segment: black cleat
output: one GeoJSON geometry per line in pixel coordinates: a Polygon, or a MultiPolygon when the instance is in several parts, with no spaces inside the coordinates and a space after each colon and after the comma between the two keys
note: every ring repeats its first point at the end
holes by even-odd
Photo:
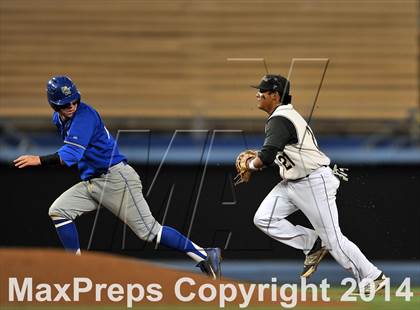
{"type": "Polygon", "coordinates": [[[382,271],[381,274],[374,280],[373,279],[373,284],[372,288],[371,285],[369,283],[365,285],[363,289],[360,288],[352,292],[350,295],[355,296],[359,296],[361,293],[362,290],[366,296],[367,295],[373,294],[381,290],[385,287],[387,279],[387,278],[382,271]],[[371,291],[372,290],[375,292],[371,293],[371,291]]]}
{"type": "Polygon", "coordinates": [[[316,271],[317,267],[323,258],[328,252],[327,248],[322,246],[322,242],[320,238],[318,237],[314,244],[313,248],[311,250],[306,257],[303,270],[301,274],[301,277],[308,278],[316,271]]]}
{"type": "Polygon", "coordinates": [[[220,248],[208,248],[210,249],[205,249],[205,250],[207,254],[207,258],[196,265],[201,269],[202,272],[206,274],[210,277],[214,279],[219,279],[221,276],[221,260],[222,260],[220,248]]]}

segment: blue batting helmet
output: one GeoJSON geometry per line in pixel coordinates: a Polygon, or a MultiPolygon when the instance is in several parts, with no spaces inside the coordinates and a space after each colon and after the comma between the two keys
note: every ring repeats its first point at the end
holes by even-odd
{"type": "Polygon", "coordinates": [[[52,108],[56,110],[64,107],[72,102],[76,101],[80,101],[80,94],[76,86],[69,77],[65,76],[56,76],[48,81],[47,86],[47,93],[48,101],[52,108]]]}

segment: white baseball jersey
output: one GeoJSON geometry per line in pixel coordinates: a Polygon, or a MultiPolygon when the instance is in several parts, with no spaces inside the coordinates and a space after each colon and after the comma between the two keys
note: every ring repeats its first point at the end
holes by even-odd
{"type": "Polygon", "coordinates": [[[270,118],[277,116],[283,116],[290,120],[293,124],[296,130],[298,141],[296,144],[292,144],[286,145],[283,151],[278,151],[275,162],[279,167],[279,172],[282,179],[291,180],[299,179],[307,176],[320,167],[330,165],[330,159],[319,149],[314,135],[311,129],[301,115],[295,110],[291,104],[279,106],[271,115],[270,118]]]}

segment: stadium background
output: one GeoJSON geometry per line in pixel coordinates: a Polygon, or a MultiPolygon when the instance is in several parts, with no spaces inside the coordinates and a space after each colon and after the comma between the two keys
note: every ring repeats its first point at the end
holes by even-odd
{"type": "MultiPolygon", "coordinates": [[[[121,149],[142,177],[148,200],[157,218],[191,236],[197,243],[225,248],[226,270],[233,277],[264,282],[273,270],[284,275],[284,281],[296,280],[303,257],[298,251],[272,241],[253,226],[252,219],[259,203],[277,181],[276,169],[272,168],[254,177],[250,184],[233,188],[230,181],[234,174],[233,162],[237,153],[248,147],[259,148],[262,144],[265,114],[255,107],[255,93],[248,85],[255,84],[266,71],[262,61],[228,61],[228,58],[264,58],[270,72],[287,75],[293,58],[298,58],[290,77],[294,105],[303,115],[308,116],[322,75],[323,62],[301,60],[305,58],[329,58],[329,64],[311,123],[320,145],[335,163],[350,168],[350,182],[342,185],[338,197],[342,230],[373,260],[389,270],[389,274],[397,280],[411,275],[414,282],[420,284],[419,209],[420,168],[419,89],[419,1],[73,1],[69,2],[0,0],[0,145],[2,204],[0,246],[61,247],[47,215],[48,207],[58,195],[79,180],[75,169],[14,169],[10,162],[22,153],[46,154],[55,151],[61,144],[50,121],[51,111],[46,101],[45,84],[52,75],[67,74],[76,82],[84,101],[98,109],[110,130],[118,136],[121,149]],[[156,183],[152,182],[161,164],[156,183]]],[[[78,224],[83,248],[151,259],[157,257],[165,264],[188,269],[182,255],[141,243],[117,220],[105,210],[101,211],[93,234],[94,213],[80,218],[78,224]]],[[[333,261],[320,267],[324,276],[341,277],[346,274],[333,261]]],[[[294,214],[291,219],[298,223],[308,223],[300,214],[294,214]]]]}

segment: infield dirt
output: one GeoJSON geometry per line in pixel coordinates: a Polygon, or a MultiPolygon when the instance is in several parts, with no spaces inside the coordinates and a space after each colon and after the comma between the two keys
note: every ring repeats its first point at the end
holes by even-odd
{"type": "MultiPolygon", "coordinates": [[[[136,284],[145,288],[145,297],[140,301],[133,302],[133,307],[141,306],[142,308],[157,307],[163,308],[176,306],[176,309],[188,308],[219,309],[219,289],[213,302],[204,302],[198,297],[188,302],[182,302],[175,293],[175,284],[182,278],[187,277],[195,281],[194,285],[184,284],[181,289],[182,295],[186,296],[192,292],[196,294],[201,285],[210,284],[217,288],[222,284],[231,284],[240,292],[239,283],[233,280],[225,279],[215,281],[203,275],[191,272],[187,272],[164,268],[141,260],[96,252],[86,252],[81,256],[76,256],[60,250],[49,249],[3,248],[0,252],[0,306],[9,309],[22,308],[29,309],[41,309],[45,306],[50,309],[61,308],[64,304],[66,309],[87,309],[103,309],[112,305],[120,309],[127,309],[127,295],[121,293],[122,299],[116,303],[108,297],[106,287],[101,293],[101,300],[98,302],[95,287],[87,293],[81,293],[79,301],[74,301],[73,288],[75,278],[87,278],[91,280],[94,286],[98,284],[104,284],[108,287],[112,284],[117,284],[126,289],[129,284],[136,284]],[[16,289],[14,295],[14,301],[10,301],[10,278],[16,278],[20,290],[22,289],[24,278],[32,278],[32,300],[17,301],[16,289]],[[51,286],[51,298],[54,299],[57,295],[57,291],[53,284],[58,284],[62,287],[66,284],[70,284],[67,293],[71,301],[48,301],[40,302],[36,300],[36,293],[44,299],[48,294],[43,287],[43,293],[36,287],[40,284],[46,284],[51,286]],[[154,283],[160,285],[161,299],[153,302],[147,299],[147,286],[154,283]]],[[[315,309],[321,308],[331,309],[353,307],[360,309],[384,308],[389,309],[390,303],[379,304],[353,303],[343,303],[334,298],[329,302],[298,302],[296,309],[308,308],[315,309]]],[[[262,309],[268,306],[275,306],[280,309],[280,297],[276,302],[271,301],[271,289],[264,291],[264,302],[257,302],[258,294],[254,294],[249,305],[249,309],[262,309]]],[[[412,303],[397,304],[398,309],[410,309],[419,302],[418,295],[412,303]]],[[[239,304],[243,303],[243,299],[239,293],[237,298],[225,305],[229,307],[238,308],[239,304]]],[[[191,261],[191,270],[195,268],[191,261]]],[[[208,288],[205,295],[209,295],[208,288]]],[[[242,286],[247,288],[249,284],[242,286]]]]}

